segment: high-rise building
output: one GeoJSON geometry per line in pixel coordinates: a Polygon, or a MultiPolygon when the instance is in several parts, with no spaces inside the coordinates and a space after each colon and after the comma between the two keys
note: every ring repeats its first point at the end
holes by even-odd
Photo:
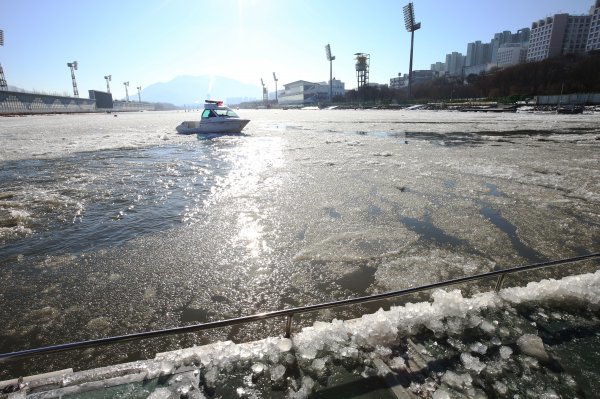
{"type": "Polygon", "coordinates": [[[558,14],[538,21],[532,24],[531,32],[528,51],[526,61],[538,61],[558,56],[564,54],[582,53],[585,52],[588,39],[588,35],[590,27],[591,16],[572,16],[568,14],[558,14]]]}
{"type": "Polygon", "coordinates": [[[446,55],[446,70],[449,76],[460,76],[463,74],[463,70],[465,63],[466,57],[461,54],[461,53],[455,52],[446,55]]]}
{"type": "Polygon", "coordinates": [[[486,64],[491,62],[491,43],[483,43],[480,41],[475,41],[477,42],[468,43],[467,47],[466,66],[474,66],[479,65],[486,64]]]}
{"type": "Polygon", "coordinates": [[[431,70],[440,73],[438,74],[443,74],[447,71],[447,67],[445,63],[441,62],[436,62],[435,64],[431,64],[431,70]]]}
{"type": "Polygon", "coordinates": [[[523,28],[519,30],[514,35],[513,33],[511,43],[517,43],[524,44],[529,42],[530,36],[531,31],[530,28],[523,28]]]}
{"type": "Polygon", "coordinates": [[[491,62],[496,64],[496,58],[497,52],[500,47],[501,46],[506,43],[512,43],[512,39],[513,35],[510,31],[505,31],[501,33],[496,33],[491,41],[491,62]]]}
{"type": "Polygon", "coordinates": [[[588,15],[584,16],[569,16],[563,43],[562,54],[570,54],[585,53],[590,27],[591,16],[588,15]]]}
{"type": "Polygon", "coordinates": [[[498,49],[497,54],[496,65],[499,67],[506,67],[516,65],[525,62],[527,53],[527,45],[519,43],[505,43],[498,49]]]}
{"type": "Polygon", "coordinates": [[[586,51],[600,50],[600,0],[596,0],[594,5],[590,8],[590,24],[588,36],[586,46],[586,51]]]}

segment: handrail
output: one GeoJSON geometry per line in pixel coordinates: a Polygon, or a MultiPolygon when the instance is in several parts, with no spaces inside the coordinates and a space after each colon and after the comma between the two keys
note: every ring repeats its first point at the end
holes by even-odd
{"type": "Polygon", "coordinates": [[[124,342],[177,334],[189,333],[264,320],[278,317],[287,316],[285,336],[289,337],[291,333],[292,321],[294,315],[342,306],[360,303],[371,302],[389,298],[403,296],[442,287],[499,276],[495,288],[495,292],[500,291],[505,275],[520,272],[557,265],[577,262],[589,259],[600,258],[600,252],[590,254],[569,258],[532,264],[506,269],[497,270],[480,274],[453,279],[406,289],[386,292],[372,295],[286,309],[229,319],[181,327],[150,331],[57,345],[0,354],[0,362],[20,358],[24,358],[44,354],[105,345],[120,342],[124,342]]]}

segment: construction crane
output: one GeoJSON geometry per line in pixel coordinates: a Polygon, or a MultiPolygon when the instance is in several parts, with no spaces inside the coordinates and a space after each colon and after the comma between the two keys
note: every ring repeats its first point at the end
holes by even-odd
{"type": "Polygon", "coordinates": [[[78,61],[74,61],[70,63],[67,63],[67,65],[70,69],[71,73],[72,81],[74,95],[75,97],[79,97],[75,76],[75,72],[74,71],[78,69],[78,61]]]}

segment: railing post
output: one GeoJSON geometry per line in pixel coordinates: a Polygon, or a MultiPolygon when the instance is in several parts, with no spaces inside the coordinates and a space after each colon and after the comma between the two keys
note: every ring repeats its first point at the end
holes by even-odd
{"type": "Polygon", "coordinates": [[[505,274],[504,273],[500,275],[496,283],[495,290],[495,292],[499,292],[502,287],[503,282],[505,277],[505,274]]]}
{"type": "Polygon", "coordinates": [[[287,315],[286,325],[285,334],[285,338],[290,338],[291,334],[292,321],[293,317],[293,313],[287,315]]]}

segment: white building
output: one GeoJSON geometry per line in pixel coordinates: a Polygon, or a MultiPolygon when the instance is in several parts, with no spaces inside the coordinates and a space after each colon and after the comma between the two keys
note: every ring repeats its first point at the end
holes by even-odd
{"type": "Polygon", "coordinates": [[[499,67],[506,67],[516,65],[525,62],[527,54],[527,46],[523,45],[519,43],[505,43],[498,48],[496,58],[496,65],[499,67]]]}
{"type": "MultiPolygon", "coordinates": [[[[291,83],[285,84],[283,93],[279,94],[278,101],[280,105],[294,105],[317,104],[317,103],[329,100],[329,82],[323,82],[317,83],[300,80],[291,83]]],[[[339,80],[333,79],[332,82],[332,97],[344,96],[345,92],[345,84],[339,80]]]]}
{"type": "Polygon", "coordinates": [[[406,75],[402,76],[399,72],[399,76],[394,78],[391,78],[390,81],[389,87],[392,89],[400,89],[408,86],[408,76],[406,75]]]}
{"type": "Polygon", "coordinates": [[[595,4],[591,7],[590,12],[590,24],[588,36],[586,46],[586,51],[600,50],[600,0],[596,0],[595,4]]]}

